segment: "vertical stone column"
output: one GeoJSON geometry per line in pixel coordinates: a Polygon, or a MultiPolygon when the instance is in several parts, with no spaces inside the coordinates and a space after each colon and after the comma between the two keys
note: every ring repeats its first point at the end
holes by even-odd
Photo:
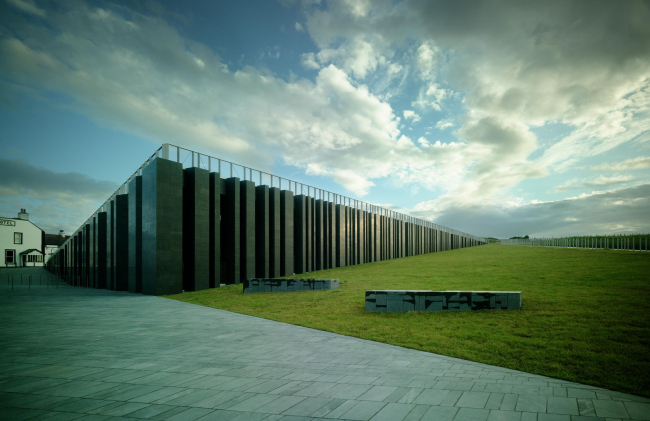
{"type": "Polygon", "coordinates": [[[82,284],[87,287],[92,287],[90,276],[90,228],[90,224],[86,223],[82,228],[84,236],[83,243],[83,277],[82,284]]]}
{"type": "Polygon", "coordinates": [[[113,250],[112,254],[114,258],[114,288],[118,291],[129,291],[129,285],[129,211],[128,207],[129,203],[129,197],[125,194],[115,196],[115,222],[114,241],[112,241],[113,250]]]}
{"type": "Polygon", "coordinates": [[[106,249],[106,289],[115,290],[114,285],[114,259],[113,255],[114,245],[113,247],[115,228],[115,199],[111,198],[107,204],[107,209],[106,242],[107,242],[106,249]]]}
{"type": "Polygon", "coordinates": [[[241,187],[240,222],[241,226],[240,230],[241,238],[240,243],[241,251],[240,282],[250,278],[255,278],[256,259],[255,258],[256,253],[255,246],[255,184],[249,180],[242,180],[240,183],[241,187]]]}
{"type": "Polygon", "coordinates": [[[361,264],[366,263],[366,229],[365,219],[366,221],[366,215],[365,211],[359,209],[357,212],[358,216],[358,256],[359,254],[358,263],[361,264]]]}
{"type": "Polygon", "coordinates": [[[389,243],[388,254],[387,259],[395,259],[395,251],[396,241],[395,236],[396,232],[395,227],[397,222],[395,218],[389,217],[388,225],[389,235],[389,243]]]}
{"type": "Polygon", "coordinates": [[[326,202],[327,206],[327,210],[328,230],[327,234],[328,238],[328,267],[333,268],[337,267],[336,258],[337,249],[336,234],[336,207],[335,203],[331,202],[326,202]]]}
{"type": "Polygon", "coordinates": [[[75,285],[79,286],[83,286],[83,226],[76,232],[76,274],[76,281],[75,285]]]}
{"type": "Polygon", "coordinates": [[[143,262],[142,245],[142,176],[135,176],[129,181],[128,188],[128,286],[128,291],[132,293],[142,293],[142,266],[143,262]]]}
{"type": "Polygon", "coordinates": [[[310,272],[314,270],[314,231],[313,233],[314,225],[314,219],[313,215],[314,207],[314,199],[307,195],[305,200],[306,206],[306,228],[305,232],[306,248],[306,263],[306,272],[310,272]]]}
{"type": "Polygon", "coordinates": [[[347,258],[346,241],[346,206],[341,204],[336,204],[336,267],[343,267],[347,265],[346,256],[347,258]]]}
{"type": "Polygon", "coordinates": [[[260,278],[269,278],[270,268],[270,202],[269,187],[265,185],[260,185],[255,188],[255,238],[255,253],[256,264],[255,277],[260,278]]]}
{"type": "Polygon", "coordinates": [[[99,212],[97,215],[97,278],[96,282],[97,288],[104,289],[107,287],[107,279],[106,281],[107,271],[106,267],[107,261],[107,212],[99,212]]]}
{"type": "Polygon", "coordinates": [[[181,293],[183,285],[183,172],[182,164],[160,158],[156,158],[143,169],[142,180],[142,252],[143,256],[142,277],[142,293],[152,295],[161,295],[181,293]]]}
{"type": "Polygon", "coordinates": [[[346,247],[345,245],[346,255],[346,266],[355,264],[352,259],[353,258],[352,247],[352,211],[351,206],[344,206],[345,210],[345,241],[346,247]]]}
{"type": "Polygon", "coordinates": [[[368,214],[368,255],[368,262],[374,262],[375,260],[375,216],[371,208],[368,214]]]}
{"type": "Polygon", "coordinates": [[[280,193],[280,268],[281,276],[290,276],[295,273],[294,262],[294,203],[294,197],[292,191],[282,190],[280,193]]]}
{"type": "Polygon", "coordinates": [[[221,243],[224,266],[224,276],[223,283],[228,284],[239,284],[241,279],[241,258],[240,241],[241,243],[240,222],[241,215],[240,208],[240,179],[236,177],[225,179],[226,194],[222,199],[222,218],[221,243]]]}
{"type": "Polygon", "coordinates": [[[219,173],[210,173],[209,176],[209,283],[210,288],[220,287],[221,281],[221,204],[222,182],[219,173]]]}
{"type": "Polygon", "coordinates": [[[305,273],[307,270],[307,213],[307,197],[304,195],[297,195],[294,199],[294,269],[297,274],[305,273]]]}
{"type": "Polygon", "coordinates": [[[398,226],[399,224],[399,257],[406,257],[406,221],[400,220],[398,226]]]}
{"type": "Polygon", "coordinates": [[[281,276],[281,218],[281,193],[279,188],[275,187],[271,187],[269,190],[269,278],[276,278],[281,276]]]}
{"type": "Polygon", "coordinates": [[[88,265],[89,287],[93,288],[97,288],[96,283],[96,261],[95,254],[96,250],[95,243],[95,232],[96,234],[95,225],[95,214],[89,219],[88,228],[88,265]]]}
{"type": "Polygon", "coordinates": [[[183,183],[182,205],[183,229],[182,235],[183,243],[183,291],[195,291],[209,288],[210,248],[210,179],[209,170],[193,167],[184,170],[183,183]]]}
{"type": "Polygon", "coordinates": [[[331,226],[329,213],[330,211],[329,202],[324,199],[322,204],[323,208],[323,264],[322,269],[327,269],[331,268],[331,246],[330,242],[331,238],[330,236],[331,226]]]}
{"type": "Polygon", "coordinates": [[[324,209],[322,200],[315,200],[315,218],[314,223],[315,227],[314,231],[315,255],[314,270],[321,270],[325,268],[324,251],[325,230],[326,226],[324,215],[325,209],[324,209]]]}

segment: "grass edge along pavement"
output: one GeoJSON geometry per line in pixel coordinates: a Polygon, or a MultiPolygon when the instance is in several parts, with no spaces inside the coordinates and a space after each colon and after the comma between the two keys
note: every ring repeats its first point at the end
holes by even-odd
{"type": "Polygon", "coordinates": [[[172,299],[341,334],[503,367],[637,395],[650,397],[650,259],[649,253],[519,246],[488,245],[296,275],[294,278],[337,278],[341,280],[340,290],[243,294],[241,284],[166,297],[172,299]],[[365,289],[490,290],[522,290],[523,308],[519,311],[494,310],[461,312],[365,313],[365,289]]]}

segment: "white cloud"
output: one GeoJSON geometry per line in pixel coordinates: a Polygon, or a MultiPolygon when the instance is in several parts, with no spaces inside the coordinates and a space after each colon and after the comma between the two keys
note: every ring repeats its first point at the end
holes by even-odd
{"type": "Polygon", "coordinates": [[[321,165],[338,182],[355,194],[364,195],[373,184],[369,179],[386,176],[397,169],[408,165],[409,155],[416,147],[400,135],[392,108],[370,92],[366,86],[355,84],[344,71],[331,64],[320,69],[314,82],[299,80],[288,82],[249,67],[231,71],[205,46],[184,39],[162,20],[133,13],[128,19],[104,9],[79,8],[50,14],[50,27],[15,28],[19,37],[21,32],[30,33],[29,37],[1,39],[2,76],[36,92],[63,92],[75,99],[71,108],[104,124],[149,138],[156,142],[170,142],[257,167],[267,167],[272,164],[270,150],[291,165],[306,168],[309,163],[321,165]]]}
{"type": "Polygon", "coordinates": [[[590,170],[605,170],[616,171],[627,170],[642,169],[646,169],[650,168],[650,157],[645,157],[641,156],[643,157],[638,157],[629,159],[621,162],[607,163],[589,167],[590,170]]]}
{"type": "Polygon", "coordinates": [[[445,129],[453,127],[454,125],[453,121],[452,121],[449,119],[442,119],[437,122],[435,127],[441,130],[445,130],[445,129]]]}
{"type": "Polygon", "coordinates": [[[297,23],[296,21],[294,26],[296,31],[301,32],[305,31],[304,30],[303,26],[298,22],[297,23]]]}
{"type": "MultiPolygon", "coordinates": [[[[650,27],[641,23],[650,20],[650,10],[640,2],[630,1],[621,6],[606,2],[566,2],[557,7],[550,7],[545,3],[472,4],[470,8],[440,1],[415,1],[407,3],[380,2],[370,13],[370,19],[357,19],[347,8],[332,6],[309,13],[309,32],[322,51],[361,37],[373,45],[374,54],[390,58],[399,53],[412,60],[421,83],[411,104],[421,110],[441,111],[448,101],[461,99],[467,115],[455,117],[463,124],[455,134],[467,144],[457,164],[462,166],[462,182],[456,182],[446,195],[436,200],[435,207],[442,209],[455,203],[483,203],[489,198],[495,206],[521,181],[571,169],[581,158],[602,154],[626,143],[650,140],[650,81],[647,70],[650,66],[650,27]],[[563,139],[545,144],[543,151],[530,130],[551,123],[564,125],[569,135],[563,139]],[[529,159],[535,151],[538,158],[529,159]]],[[[414,180],[419,172],[411,166],[406,173],[398,173],[405,179],[414,180]]],[[[365,78],[373,72],[373,67],[366,66],[365,78]]],[[[440,129],[452,127],[445,122],[436,126],[440,129]]],[[[343,62],[349,51],[341,51],[343,62]]]]}
{"type": "Polygon", "coordinates": [[[29,0],[7,0],[7,3],[21,11],[30,14],[41,17],[46,17],[46,10],[42,9],[35,5],[33,1],[29,0]]]}
{"type": "Polygon", "coordinates": [[[508,208],[497,206],[452,206],[434,215],[429,211],[412,211],[411,214],[418,217],[428,217],[435,216],[436,223],[480,236],[503,238],[527,235],[538,237],[632,233],[650,233],[650,221],[647,217],[650,212],[650,184],[643,184],[638,186],[605,192],[597,192],[570,199],[532,203],[508,208]]]}
{"type": "Polygon", "coordinates": [[[403,111],[404,119],[407,120],[411,119],[413,123],[417,122],[421,120],[421,118],[418,114],[411,110],[405,110],[403,111]]]}
{"type": "Polygon", "coordinates": [[[315,70],[320,69],[320,65],[316,60],[314,53],[306,53],[302,55],[301,56],[301,63],[305,68],[309,69],[313,69],[315,70]]]}
{"type": "Polygon", "coordinates": [[[556,186],[555,191],[564,191],[570,189],[577,189],[599,187],[606,187],[630,182],[636,179],[632,176],[621,175],[608,177],[601,175],[599,177],[589,180],[585,180],[571,179],[560,185],[556,186]]]}
{"type": "Polygon", "coordinates": [[[316,56],[319,62],[323,65],[332,63],[343,69],[350,74],[361,79],[365,78],[368,73],[376,70],[381,65],[385,65],[389,64],[388,57],[383,55],[381,49],[377,47],[374,43],[367,40],[363,37],[359,36],[345,42],[339,48],[332,48],[322,49],[316,56]]]}
{"type": "Polygon", "coordinates": [[[168,141],[257,167],[272,165],[272,156],[313,173],[332,178],[357,195],[367,194],[375,179],[393,174],[395,182],[437,191],[442,195],[415,208],[431,217],[456,207],[517,205],[519,199],[510,190],[522,181],[569,169],[582,157],[601,154],[625,143],[647,141],[650,128],[650,59],[648,11],[631,0],[621,5],[578,3],[551,8],[541,3],[483,4],[461,7],[447,2],[415,1],[406,3],[357,1],[334,2],[312,8],[305,2],[306,27],[319,50],[301,55],[302,66],[315,71],[313,81],[294,77],[288,82],[265,71],[249,67],[230,69],[210,48],[182,37],[174,27],[159,19],[120,8],[120,12],[85,6],[47,10],[47,25],[28,23],[13,24],[0,41],[0,76],[18,89],[40,95],[55,92],[73,98],[70,108],[108,126],[143,136],[157,143],[168,141]],[[401,133],[400,123],[439,114],[450,115],[450,104],[462,111],[435,124],[441,130],[459,126],[445,143],[418,138],[419,147],[401,133]],[[565,125],[569,135],[541,151],[534,129],[553,123],[565,125]],[[397,116],[388,100],[420,107],[397,116]],[[590,19],[578,19],[589,12],[590,19]]]}
{"type": "Polygon", "coordinates": [[[94,180],[86,175],[72,172],[66,173],[60,173],[33,166],[25,161],[0,159],[0,215],[13,217],[21,208],[26,208],[30,214],[30,220],[48,233],[57,233],[61,229],[71,232],[75,230],[81,221],[85,221],[119,186],[113,182],[109,181],[94,180]]]}

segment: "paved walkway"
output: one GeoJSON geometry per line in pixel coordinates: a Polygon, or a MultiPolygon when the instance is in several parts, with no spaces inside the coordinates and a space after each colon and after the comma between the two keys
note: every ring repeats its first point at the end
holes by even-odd
{"type": "Polygon", "coordinates": [[[81,288],[16,285],[11,292],[4,274],[0,273],[0,420],[97,420],[142,419],[179,421],[200,420],[271,420],[296,421],[320,419],[408,421],[423,420],[468,420],[573,421],[634,419],[650,421],[650,400],[643,398],[505,369],[193,305],[156,297],[81,288]]]}

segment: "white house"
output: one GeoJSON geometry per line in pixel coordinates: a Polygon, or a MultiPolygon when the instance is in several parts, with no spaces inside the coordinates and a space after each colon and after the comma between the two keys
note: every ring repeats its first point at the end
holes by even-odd
{"type": "Polygon", "coordinates": [[[0,217],[0,267],[43,266],[44,231],[28,220],[30,215],[22,208],[17,218],[12,218],[0,217]]]}
{"type": "Polygon", "coordinates": [[[60,230],[59,234],[44,234],[44,260],[46,264],[52,256],[58,252],[59,248],[70,236],[65,236],[64,231],[60,230]]]}

